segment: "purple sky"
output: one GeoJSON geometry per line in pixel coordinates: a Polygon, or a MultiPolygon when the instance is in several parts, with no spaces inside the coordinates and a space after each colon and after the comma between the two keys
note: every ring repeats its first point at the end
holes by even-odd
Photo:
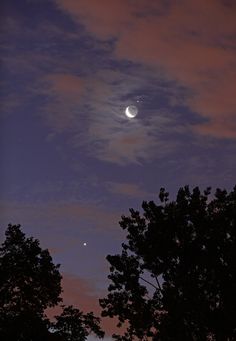
{"type": "MultiPolygon", "coordinates": [[[[118,252],[124,236],[118,224],[121,214],[128,214],[129,207],[140,208],[142,200],[157,200],[160,187],[165,187],[174,198],[178,188],[183,185],[231,189],[235,183],[236,163],[236,7],[235,1],[207,0],[156,1],[136,0],[2,0],[1,5],[1,91],[0,146],[1,159],[0,176],[1,187],[0,200],[0,217],[1,239],[8,223],[20,223],[26,233],[40,239],[42,247],[49,247],[55,262],[61,263],[61,270],[64,274],[65,302],[78,304],[82,309],[98,311],[96,299],[104,295],[107,284],[108,265],[105,260],[106,254],[118,252]],[[128,119],[123,112],[127,105],[137,105],[139,112],[135,119],[128,119]]],[[[111,328],[108,321],[105,328],[110,332],[111,328]]]]}

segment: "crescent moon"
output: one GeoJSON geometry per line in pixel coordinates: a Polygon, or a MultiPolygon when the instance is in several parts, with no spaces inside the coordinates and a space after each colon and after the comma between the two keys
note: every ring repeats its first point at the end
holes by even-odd
{"type": "Polygon", "coordinates": [[[138,112],[137,107],[133,106],[127,106],[125,110],[125,113],[128,118],[134,118],[137,114],[138,112]]]}

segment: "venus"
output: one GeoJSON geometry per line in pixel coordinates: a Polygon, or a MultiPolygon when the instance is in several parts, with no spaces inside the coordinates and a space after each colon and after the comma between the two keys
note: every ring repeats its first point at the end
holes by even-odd
{"type": "Polygon", "coordinates": [[[128,106],[127,106],[125,110],[125,113],[128,118],[133,118],[138,114],[138,110],[136,106],[132,105],[128,106]]]}

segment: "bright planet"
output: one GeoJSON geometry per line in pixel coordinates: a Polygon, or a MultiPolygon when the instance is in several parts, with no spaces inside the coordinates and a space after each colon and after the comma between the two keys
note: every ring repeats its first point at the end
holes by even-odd
{"type": "Polygon", "coordinates": [[[128,118],[134,118],[138,113],[138,108],[134,105],[129,105],[131,106],[127,106],[125,110],[125,113],[128,118]]]}

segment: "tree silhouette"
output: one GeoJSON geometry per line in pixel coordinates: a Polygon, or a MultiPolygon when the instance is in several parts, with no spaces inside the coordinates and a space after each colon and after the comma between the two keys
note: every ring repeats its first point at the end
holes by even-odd
{"type": "Polygon", "coordinates": [[[44,310],[48,307],[52,307],[56,305],[61,301],[60,297],[61,289],[61,276],[58,270],[59,265],[54,265],[48,250],[41,250],[38,240],[31,238],[26,238],[19,225],[9,225],[5,234],[6,238],[0,249],[0,335],[0,339],[7,340],[31,340],[31,337],[35,337],[47,331],[48,322],[44,315],[44,310]]]}
{"type": "Polygon", "coordinates": [[[62,300],[60,297],[61,291],[61,275],[59,271],[59,265],[54,265],[48,250],[42,250],[37,239],[27,238],[21,230],[20,225],[8,225],[5,235],[6,239],[0,248],[0,340],[7,341],[64,341],[85,340],[89,333],[93,332],[100,337],[104,335],[99,326],[99,319],[95,317],[92,313],[84,314],[77,309],[71,306],[65,307],[61,315],[56,317],[57,323],[51,323],[44,314],[45,308],[57,306],[62,300]]]}
{"type": "Polygon", "coordinates": [[[104,316],[119,317],[119,326],[129,323],[124,336],[113,335],[116,340],[131,340],[138,339],[142,340],[177,341],[206,340],[227,341],[236,339],[236,188],[230,193],[224,190],[217,189],[214,197],[210,200],[210,188],[201,193],[198,187],[194,188],[192,193],[187,186],[179,190],[175,201],[170,202],[167,192],[162,188],[159,195],[160,204],[156,205],[153,201],[142,203],[143,215],[131,208],[129,217],[123,216],[120,224],[123,229],[127,231],[127,242],[122,244],[122,251],[120,255],[106,256],[111,266],[109,278],[111,282],[108,288],[109,292],[106,298],[100,300],[104,316]]]}
{"type": "Polygon", "coordinates": [[[56,316],[56,323],[53,325],[57,335],[61,336],[63,340],[72,341],[85,341],[88,335],[92,332],[100,338],[104,338],[104,332],[100,329],[99,322],[100,324],[100,319],[94,316],[92,312],[87,314],[83,314],[80,310],[71,306],[64,306],[63,312],[58,316],[56,316]]]}

